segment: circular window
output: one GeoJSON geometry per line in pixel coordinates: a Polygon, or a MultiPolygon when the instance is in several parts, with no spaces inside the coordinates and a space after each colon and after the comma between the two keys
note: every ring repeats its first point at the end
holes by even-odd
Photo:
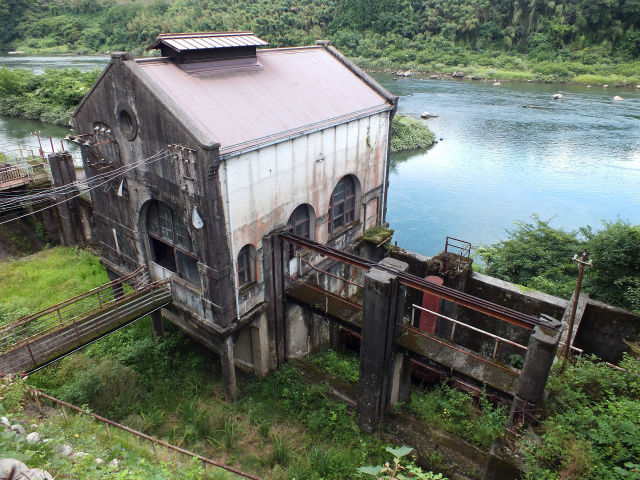
{"type": "Polygon", "coordinates": [[[127,139],[131,141],[135,139],[137,134],[137,123],[135,115],[130,109],[126,107],[121,107],[118,117],[120,129],[127,139]]]}

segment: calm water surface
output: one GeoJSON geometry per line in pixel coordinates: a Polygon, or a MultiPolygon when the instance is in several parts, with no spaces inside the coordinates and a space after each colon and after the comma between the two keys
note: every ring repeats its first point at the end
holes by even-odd
{"type": "Polygon", "coordinates": [[[532,213],[551,220],[551,225],[570,230],[586,225],[599,227],[602,219],[611,221],[618,218],[640,225],[640,92],[636,90],[562,85],[508,84],[495,88],[489,83],[465,81],[420,79],[414,78],[393,80],[390,75],[375,75],[378,80],[400,98],[398,112],[413,115],[426,111],[440,115],[426,122],[442,141],[427,151],[394,155],[395,165],[391,175],[388,204],[388,218],[400,246],[429,255],[442,251],[446,235],[468,240],[474,245],[489,244],[505,237],[505,229],[513,227],[515,221],[530,219],[532,213]],[[565,94],[563,100],[555,101],[550,97],[557,92],[565,94]],[[613,95],[623,96],[624,102],[613,102],[613,95]]]}
{"type": "MultiPolygon", "coordinates": [[[[431,256],[442,249],[447,235],[465,239],[476,245],[492,243],[505,237],[505,230],[519,220],[527,220],[533,213],[551,221],[554,226],[572,230],[584,225],[600,226],[600,219],[614,220],[618,217],[640,225],[640,92],[633,89],[527,84],[507,84],[494,88],[491,83],[411,78],[394,79],[391,75],[375,74],[376,79],[400,97],[399,112],[414,115],[427,111],[440,115],[426,122],[442,141],[427,151],[393,155],[395,165],[390,178],[388,217],[399,245],[431,256]],[[552,100],[551,95],[557,92],[565,94],[561,101],[552,100]],[[613,95],[625,97],[624,102],[612,102],[613,95]]],[[[30,133],[40,129],[44,151],[50,153],[52,136],[56,150],[69,130],[36,122],[0,117],[0,149],[5,151],[20,145],[39,150],[38,138],[30,133]]],[[[109,57],[76,56],[30,57],[2,55],[0,66],[29,68],[39,73],[48,67],[104,68],[109,57]]]]}
{"type": "MultiPolygon", "coordinates": [[[[61,139],[71,132],[70,128],[65,128],[40,122],[0,116],[0,151],[5,152],[21,149],[29,154],[33,152],[37,155],[41,144],[45,153],[51,153],[53,147],[57,150],[61,148],[61,139]],[[33,133],[40,130],[40,141],[33,133]]],[[[47,68],[77,68],[83,71],[87,71],[96,68],[103,69],[109,61],[109,57],[103,56],[71,56],[67,55],[55,56],[31,56],[0,54],[0,67],[15,68],[26,68],[40,74],[47,68]]],[[[70,145],[66,144],[65,148],[69,149],[70,145]]]]}

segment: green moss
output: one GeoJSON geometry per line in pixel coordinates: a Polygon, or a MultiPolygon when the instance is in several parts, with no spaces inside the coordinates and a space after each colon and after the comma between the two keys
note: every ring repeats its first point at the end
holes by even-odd
{"type": "Polygon", "coordinates": [[[384,241],[391,239],[395,231],[381,225],[376,225],[365,232],[365,233],[362,237],[363,240],[373,243],[378,244],[382,243],[384,241]]]}

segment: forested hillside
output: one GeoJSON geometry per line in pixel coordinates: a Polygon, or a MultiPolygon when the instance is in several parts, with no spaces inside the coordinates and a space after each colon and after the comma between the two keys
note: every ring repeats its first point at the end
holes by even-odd
{"type": "Polygon", "coordinates": [[[369,66],[414,68],[447,71],[447,67],[486,66],[513,71],[533,72],[543,79],[546,74],[559,79],[570,79],[581,74],[606,73],[630,77],[638,75],[637,59],[640,54],[640,0],[272,0],[137,0],[0,0],[0,18],[4,19],[0,39],[0,50],[16,49],[39,53],[70,52],[84,53],[126,50],[139,53],[161,32],[225,30],[252,30],[275,46],[309,44],[320,38],[329,38],[349,55],[362,59],[362,63],[369,66]],[[612,68],[611,64],[627,63],[625,68],[612,68]]]}

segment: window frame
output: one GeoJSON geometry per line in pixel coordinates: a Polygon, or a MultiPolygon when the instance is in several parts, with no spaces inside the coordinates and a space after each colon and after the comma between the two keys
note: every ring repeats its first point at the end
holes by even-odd
{"type": "Polygon", "coordinates": [[[256,272],[255,249],[253,245],[247,243],[240,251],[238,255],[237,262],[238,288],[241,289],[254,283],[256,283],[256,272]]]}
{"type": "Polygon", "coordinates": [[[333,234],[339,229],[355,221],[356,219],[356,185],[354,180],[350,175],[341,178],[335,187],[331,195],[329,205],[329,212],[328,231],[329,235],[333,234]],[[343,197],[337,203],[335,198],[338,193],[343,197]],[[342,209],[340,214],[336,216],[336,209],[342,209]],[[340,187],[341,191],[337,192],[340,187]]]}
{"type": "Polygon", "coordinates": [[[153,240],[162,244],[167,248],[172,250],[173,258],[173,265],[175,265],[175,271],[158,262],[158,258],[156,252],[153,242],[149,242],[149,246],[151,255],[151,260],[155,263],[170,271],[176,273],[179,277],[196,284],[195,278],[190,278],[185,269],[181,268],[182,263],[179,260],[179,253],[193,260],[197,271],[198,256],[194,248],[194,244],[184,224],[169,205],[160,201],[154,200],[148,208],[146,215],[146,228],[148,237],[153,240]],[[179,233],[175,230],[177,224],[184,234],[181,237],[185,238],[192,250],[186,248],[178,242],[179,233]],[[161,225],[161,209],[165,209],[164,214],[169,213],[169,217],[165,217],[165,225],[161,225]],[[164,230],[171,232],[171,238],[165,237],[161,232],[164,230]],[[154,214],[158,231],[154,231],[153,226],[153,220],[154,214]],[[168,226],[166,223],[168,219],[168,226]]]}
{"type": "MultiPolygon", "coordinates": [[[[291,214],[287,223],[288,229],[291,233],[308,239],[312,239],[311,235],[312,231],[311,210],[308,204],[302,204],[297,206],[291,214]],[[295,216],[301,212],[304,212],[305,216],[303,220],[299,221],[295,216]],[[298,227],[306,224],[306,232],[299,232],[298,227]]],[[[289,259],[293,259],[296,255],[297,252],[301,247],[290,244],[289,253],[289,259]]]]}

